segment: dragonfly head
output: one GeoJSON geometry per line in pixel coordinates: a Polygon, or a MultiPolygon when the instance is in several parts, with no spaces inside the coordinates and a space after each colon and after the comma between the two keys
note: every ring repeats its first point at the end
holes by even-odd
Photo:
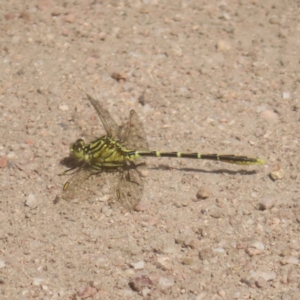
{"type": "Polygon", "coordinates": [[[78,139],[72,146],[71,144],[70,150],[71,154],[77,161],[81,161],[84,160],[85,156],[85,143],[83,139],[78,139]]]}

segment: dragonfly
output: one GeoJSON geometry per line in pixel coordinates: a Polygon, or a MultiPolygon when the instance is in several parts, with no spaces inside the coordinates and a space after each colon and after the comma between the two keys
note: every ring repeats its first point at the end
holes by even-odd
{"type": "Polygon", "coordinates": [[[132,210],[137,206],[141,199],[143,194],[144,185],[141,172],[138,167],[143,163],[137,163],[139,158],[146,157],[166,157],[196,159],[212,160],[217,161],[244,166],[251,165],[261,165],[265,163],[265,160],[251,157],[231,154],[211,154],[176,152],[150,151],[143,125],[134,109],[130,111],[128,123],[120,126],[116,123],[107,110],[102,107],[93,97],[87,94],[88,99],[96,111],[106,132],[105,135],[87,144],[83,139],[78,139],[70,148],[70,155],[78,165],[67,170],[62,174],[68,174],[73,173],[73,175],[63,186],[63,198],[68,201],[75,198],[80,198],[83,194],[88,192],[88,186],[87,182],[90,177],[111,173],[118,173],[119,177],[116,189],[117,200],[128,210],[132,210]]]}

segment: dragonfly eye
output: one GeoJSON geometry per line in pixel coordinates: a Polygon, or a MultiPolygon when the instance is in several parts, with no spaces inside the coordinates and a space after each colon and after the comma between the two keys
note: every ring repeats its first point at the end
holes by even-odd
{"type": "Polygon", "coordinates": [[[81,161],[84,157],[84,152],[85,144],[84,140],[80,139],[79,139],[71,146],[70,151],[73,157],[79,161],[81,161]]]}

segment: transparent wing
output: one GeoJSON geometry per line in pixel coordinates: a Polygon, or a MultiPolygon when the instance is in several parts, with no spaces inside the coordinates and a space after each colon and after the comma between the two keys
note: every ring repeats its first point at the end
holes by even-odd
{"type": "Polygon", "coordinates": [[[114,138],[117,138],[119,134],[120,128],[117,123],[113,120],[108,111],[103,108],[99,103],[88,94],[86,93],[87,96],[90,101],[94,107],[104,127],[107,134],[114,138]]]}
{"type": "Polygon", "coordinates": [[[94,200],[94,198],[100,198],[104,196],[108,199],[112,197],[112,189],[116,190],[116,183],[117,181],[116,172],[111,172],[101,171],[96,173],[92,173],[89,169],[81,168],[65,183],[63,192],[61,197],[65,200],[74,202],[79,201],[94,200]]]}
{"type": "Polygon", "coordinates": [[[118,200],[126,209],[131,210],[135,208],[140,201],[142,197],[144,185],[140,175],[137,169],[134,167],[135,168],[125,169],[121,175],[118,187],[117,188],[117,194],[118,200]]]}
{"type": "Polygon", "coordinates": [[[122,140],[124,146],[129,150],[149,150],[149,146],[147,141],[145,131],[144,133],[143,125],[139,118],[137,114],[133,109],[132,111],[131,109],[128,123],[124,126],[122,127],[122,131],[121,142],[122,140]]]}

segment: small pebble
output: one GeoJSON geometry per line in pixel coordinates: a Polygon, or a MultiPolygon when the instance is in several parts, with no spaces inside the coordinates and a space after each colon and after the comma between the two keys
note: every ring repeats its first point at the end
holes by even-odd
{"type": "Polygon", "coordinates": [[[214,218],[218,218],[217,219],[222,217],[224,213],[224,210],[220,208],[216,207],[214,207],[214,209],[213,207],[209,213],[210,216],[214,218]]]}
{"type": "Polygon", "coordinates": [[[147,170],[140,170],[139,173],[140,173],[142,177],[148,177],[149,175],[149,171],[147,170]]]}
{"type": "Polygon", "coordinates": [[[298,265],[299,263],[299,259],[297,257],[291,256],[287,256],[283,258],[280,262],[282,265],[291,264],[298,265]]]}
{"type": "Polygon", "coordinates": [[[133,275],[135,275],[135,271],[131,268],[129,268],[123,272],[125,273],[125,274],[130,277],[133,275]]]}
{"type": "Polygon", "coordinates": [[[99,39],[103,41],[105,40],[107,36],[106,32],[100,32],[99,35],[99,39]]]}
{"type": "Polygon", "coordinates": [[[108,194],[104,194],[106,195],[103,195],[99,197],[97,197],[97,200],[100,202],[108,202],[110,200],[110,196],[108,194]]]}
{"type": "Polygon", "coordinates": [[[226,52],[230,50],[231,50],[231,44],[229,42],[222,40],[220,40],[218,41],[216,46],[218,51],[221,52],[226,52]]]}
{"type": "Polygon", "coordinates": [[[5,267],[5,261],[0,259],[0,269],[1,269],[5,267]]]}
{"type": "Polygon", "coordinates": [[[285,99],[289,99],[291,96],[290,92],[283,92],[282,94],[282,98],[285,99]]]}
{"type": "Polygon", "coordinates": [[[256,281],[255,283],[258,288],[265,288],[267,284],[267,282],[263,277],[259,277],[256,281]]]}
{"type": "Polygon", "coordinates": [[[260,250],[264,250],[265,248],[263,243],[259,241],[252,241],[248,243],[248,247],[251,248],[255,248],[260,250]]]}
{"type": "Polygon", "coordinates": [[[136,270],[139,270],[143,269],[145,265],[144,261],[138,261],[140,262],[132,263],[131,262],[131,266],[136,270]]]}
{"type": "Polygon", "coordinates": [[[125,73],[123,72],[114,72],[111,74],[111,78],[112,78],[119,82],[125,82],[127,77],[125,73]]]}
{"type": "Polygon", "coordinates": [[[16,153],[14,151],[10,151],[7,155],[8,160],[10,158],[15,158],[16,157],[16,153]]]}
{"type": "Polygon", "coordinates": [[[236,245],[236,249],[246,249],[247,247],[247,243],[242,241],[243,242],[238,242],[236,245]]]}
{"type": "Polygon", "coordinates": [[[34,278],[33,281],[33,285],[38,286],[42,285],[40,284],[45,280],[42,278],[34,278]]]}
{"type": "Polygon", "coordinates": [[[198,233],[199,233],[201,237],[207,237],[205,238],[209,237],[209,228],[205,226],[206,227],[199,227],[198,229],[198,233]]]}
{"type": "Polygon", "coordinates": [[[182,259],[182,263],[185,265],[192,265],[196,262],[195,261],[194,259],[190,257],[187,257],[182,259]]]}
{"type": "Polygon", "coordinates": [[[145,288],[151,287],[153,284],[153,283],[150,278],[146,275],[142,275],[142,276],[135,277],[130,283],[129,281],[129,287],[130,285],[131,289],[137,292],[140,292],[145,288]]]}
{"type": "Polygon", "coordinates": [[[260,255],[262,252],[262,250],[254,248],[249,247],[249,249],[248,247],[245,251],[248,255],[252,257],[253,256],[260,255]]]}
{"type": "Polygon", "coordinates": [[[261,271],[257,270],[259,271],[251,271],[250,273],[252,274],[249,276],[255,280],[258,280],[259,278],[260,277],[267,281],[273,280],[277,277],[275,272],[274,271],[264,272],[266,271],[261,271]]]}
{"type": "Polygon", "coordinates": [[[69,109],[68,105],[63,104],[59,106],[59,110],[64,111],[68,111],[69,109]]]}
{"type": "Polygon", "coordinates": [[[208,198],[212,196],[212,192],[208,189],[204,187],[204,188],[199,189],[199,190],[196,195],[197,199],[203,200],[208,198]]]}
{"type": "Polygon", "coordinates": [[[70,23],[74,23],[76,19],[76,18],[75,14],[70,13],[66,15],[64,19],[66,22],[70,23]]]}
{"type": "Polygon", "coordinates": [[[278,114],[277,114],[272,110],[270,110],[266,109],[261,112],[260,117],[268,121],[277,121],[278,119],[278,114]]]}
{"type": "Polygon", "coordinates": [[[141,203],[137,204],[134,208],[135,211],[146,211],[148,209],[148,205],[144,203],[141,203]]]}
{"type": "Polygon", "coordinates": [[[278,165],[277,166],[276,165],[270,173],[270,176],[274,181],[282,179],[284,176],[284,172],[282,168],[278,165]]]}
{"type": "Polygon", "coordinates": [[[25,205],[33,209],[37,207],[39,203],[34,194],[29,194],[25,203],[25,205]]]}
{"type": "Polygon", "coordinates": [[[144,114],[148,114],[148,113],[152,112],[153,109],[152,109],[150,105],[146,103],[143,107],[143,112],[144,114]]]}
{"type": "Polygon", "coordinates": [[[52,16],[58,16],[63,14],[64,13],[62,7],[60,7],[56,6],[58,7],[54,7],[51,13],[52,16]]]}
{"type": "Polygon", "coordinates": [[[188,95],[190,93],[188,88],[184,87],[180,87],[179,90],[179,95],[183,97],[188,95]]]}
{"type": "Polygon", "coordinates": [[[242,277],[241,282],[246,284],[248,286],[252,288],[255,288],[255,281],[252,279],[243,278],[242,277]]]}
{"type": "Polygon", "coordinates": [[[173,286],[174,284],[174,280],[172,278],[162,277],[159,280],[159,284],[158,282],[159,287],[163,290],[165,290],[173,286]]]}
{"type": "Polygon", "coordinates": [[[187,198],[185,198],[181,200],[181,205],[184,207],[188,206],[191,202],[191,199],[187,198]]]}
{"type": "Polygon", "coordinates": [[[276,198],[274,197],[268,197],[261,199],[259,202],[259,209],[262,210],[266,210],[270,209],[274,206],[276,202],[276,198]]]}
{"type": "Polygon", "coordinates": [[[159,264],[160,265],[165,269],[169,269],[170,267],[170,262],[169,264],[170,258],[165,256],[161,256],[157,258],[157,261],[159,264]]]}
{"type": "Polygon", "coordinates": [[[7,167],[8,159],[7,157],[1,157],[0,160],[0,168],[6,168],[7,167]]]}
{"type": "Polygon", "coordinates": [[[157,224],[159,220],[155,215],[154,217],[150,217],[146,219],[140,224],[144,227],[149,227],[153,226],[157,224]]]}
{"type": "Polygon", "coordinates": [[[187,247],[191,248],[192,249],[199,249],[200,245],[200,240],[195,238],[188,238],[188,239],[184,241],[184,246],[187,247]]]}
{"type": "Polygon", "coordinates": [[[213,251],[215,253],[225,253],[225,249],[223,248],[214,248],[213,251]]]}
{"type": "Polygon", "coordinates": [[[150,289],[146,287],[147,288],[143,288],[142,291],[142,295],[143,297],[147,297],[151,292],[151,289],[150,289]]]}
{"type": "Polygon", "coordinates": [[[292,249],[288,248],[287,248],[283,250],[282,250],[280,255],[284,257],[287,256],[291,256],[292,252],[292,249]]]}

